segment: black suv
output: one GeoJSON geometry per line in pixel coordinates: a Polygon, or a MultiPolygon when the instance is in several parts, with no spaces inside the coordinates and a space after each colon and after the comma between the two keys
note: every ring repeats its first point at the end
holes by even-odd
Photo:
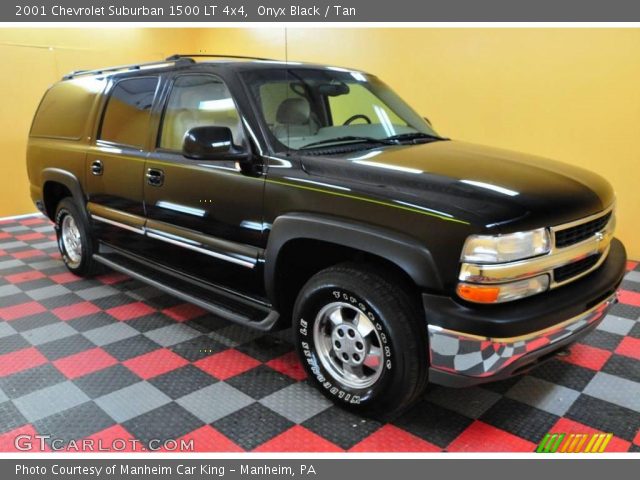
{"type": "Polygon", "coordinates": [[[293,325],[300,358],[313,384],[334,401],[365,413],[392,413],[406,407],[422,393],[427,382],[459,387],[500,379],[527,371],[594,328],[613,303],[625,269],[625,249],[614,237],[614,191],[604,179],[585,170],[546,159],[449,140],[436,133],[430,124],[375,76],[345,68],[235,57],[196,62],[193,56],[175,55],[162,62],[73,72],[46,91],[30,131],[27,160],[32,196],[39,209],[54,221],[62,255],[69,271],[89,276],[97,264],[103,264],[195,304],[227,320],[265,331],[293,325]]]}

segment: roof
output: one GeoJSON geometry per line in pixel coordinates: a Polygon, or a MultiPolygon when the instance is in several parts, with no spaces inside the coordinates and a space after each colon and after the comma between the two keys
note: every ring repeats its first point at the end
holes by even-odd
{"type": "Polygon", "coordinates": [[[268,68],[277,65],[291,65],[321,68],[328,68],[324,65],[298,62],[289,62],[284,60],[280,60],[258,57],[228,55],[206,54],[176,54],[168,57],[164,60],[152,62],[122,65],[89,70],[81,70],[73,71],[63,76],[61,80],[68,80],[79,77],[84,76],[111,74],[152,69],[157,69],[197,64],[216,63],[232,64],[240,68],[250,66],[254,68],[261,66],[268,68]],[[200,62],[196,62],[195,58],[203,58],[218,59],[200,62]]]}

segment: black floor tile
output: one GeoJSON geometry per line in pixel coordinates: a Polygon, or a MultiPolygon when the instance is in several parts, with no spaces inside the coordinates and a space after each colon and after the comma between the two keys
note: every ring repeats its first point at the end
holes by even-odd
{"type": "Polygon", "coordinates": [[[614,435],[632,442],[640,429],[640,413],[625,408],[590,396],[583,393],[573,404],[567,413],[566,417],[607,433],[613,433],[614,435]]]}
{"type": "Polygon", "coordinates": [[[217,379],[198,368],[192,365],[185,366],[155,377],[149,380],[150,383],[174,400],[189,394],[217,382],[217,379]]]}
{"type": "Polygon", "coordinates": [[[123,423],[123,427],[148,447],[151,440],[157,441],[175,440],[188,433],[204,425],[202,421],[179,406],[172,402],[123,423]]]}
{"type": "Polygon", "coordinates": [[[258,403],[254,403],[223,418],[213,423],[212,426],[246,450],[252,450],[267,441],[291,427],[293,423],[270,409],[258,403]]]}
{"type": "Polygon", "coordinates": [[[560,417],[527,405],[508,398],[502,398],[480,417],[481,420],[503,430],[535,443],[538,443],[557,421],[560,417]]]}
{"type": "Polygon", "coordinates": [[[73,381],[86,395],[93,399],[103,396],[131,385],[142,380],[127,368],[120,364],[117,364],[75,379],[73,381]]]}

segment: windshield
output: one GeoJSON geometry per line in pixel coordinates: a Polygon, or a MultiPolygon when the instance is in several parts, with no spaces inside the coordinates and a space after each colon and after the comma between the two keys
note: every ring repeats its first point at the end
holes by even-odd
{"type": "Polygon", "coordinates": [[[375,77],[358,72],[329,68],[290,67],[288,68],[258,69],[242,73],[243,77],[268,129],[280,149],[294,150],[333,147],[337,145],[358,144],[364,149],[368,145],[384,143],[396,144],[402,141],[432,141],[440,138],[425,120],[414,111],[387,86],[375,77]]]}

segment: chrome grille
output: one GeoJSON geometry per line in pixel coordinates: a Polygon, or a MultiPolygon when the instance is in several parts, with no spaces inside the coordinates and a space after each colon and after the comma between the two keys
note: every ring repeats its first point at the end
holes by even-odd
{"type": "Polygon", "coordinates": [[[589,238],[604,229],[611,217],[612,213],[611,211],[604,215],[593,220],[564,229],[555,231],[555,244],[557,248],[563,248],[580,242],[589,238]]]}

